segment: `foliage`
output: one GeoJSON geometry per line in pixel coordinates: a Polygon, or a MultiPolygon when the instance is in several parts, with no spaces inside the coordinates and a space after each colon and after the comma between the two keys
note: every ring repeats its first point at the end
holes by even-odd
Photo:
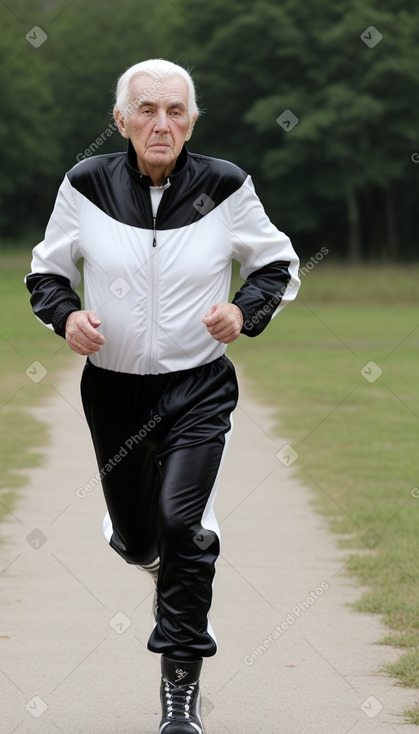
{"type": "Polygon", "coordinates": [[[417,250],[405,204],[407,198],[412,208],[411,188],[417,173],[410,157],[415,148],[419,99],[417,77],[419,19],[413,4],[400,10],[392,0],[327,4],[320,0],[301,3],[291,0],[275,4],[268,0],[244,0],[227,8],[221,0],[199,8],[193,0],[178,0],[187,24],[188,60],[192,62],[210,114],[201,121],[201,138],[212,153],[233,159],[251,172],[270,215],[286,232],[301,233],[301,243],[310,242],[310,254],[324,244],[340,256],[350,243],[353,260],[360,257],[368,242],[369,254],[395,256],[399,250],[412,254],[417,250]],[[360,38],[371,25],[381,32],[383,39],[371,49],[360,38]],[[276,121],[285,110],[291,110],[300,121],[287,132],[276,121]]]}
{"type": "Polygon", "coordinates": [[[3,94],[3,115],[0,125],[2,160],[0,171],[0,233],[11,237],[30,227],[45,226],[62,175],[97,138],[95,154],[124,149],[125,144],[117,133],[99,139],[112,122],[111,112],[116,79],[129,65],[149,57],[167,57],[192,69],[204,111],[190,145],[191,149],[232,160],[250,172],[271,219],[291,236],[299,252],[310,256],[324,244],[337,256],[380,258],[416,257],[416,179],[419,169],[415,162],[418,110],[419,17],[413,0],[400,4],[393,0],[344,0],[330,5],[321,0],[283,0],[243,0],[226,5],[222,0],[204,4],[191,0],[119,0],[117,6],[109,0],[43,2],[20,0],[0,5],[3,32],[0,60],[3,94]],[[49,36],[40,47],[34,48],[25,36],[36,25],[49,36]],[[285,110],[291,110],[299,122],[288,130],[276,121],[285,110]],[[370,45],[364,42],[371,26],[376,29],[370,45]]]}

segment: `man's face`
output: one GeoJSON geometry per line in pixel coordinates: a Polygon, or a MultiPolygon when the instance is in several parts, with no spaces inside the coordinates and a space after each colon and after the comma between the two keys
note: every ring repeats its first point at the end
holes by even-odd
{"type": "Polygon", "coordinates": [[[173,168],[185,142],[191,131],[197,115],[190,121],[188,113],[188,88],[185,80],[178,75],[159,82],[149,75],[142,74],[133,78],[130,89],[131,106],[126,110],[117,111],[116,117],[119,129],[124,138],[130,138],[136,152],[139,167],[141,172],[151,176],[158,171],[164,171],[167,176],[173,168]]]}

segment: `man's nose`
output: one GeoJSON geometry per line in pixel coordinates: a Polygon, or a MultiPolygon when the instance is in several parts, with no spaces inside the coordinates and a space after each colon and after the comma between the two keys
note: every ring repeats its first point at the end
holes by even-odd
{"type": "Polygon", "coordinates": [[[156,114],[154,129],[159,132],[166,132],[168,129],[168,119],[166,111],[162,110],[156,114]]]}

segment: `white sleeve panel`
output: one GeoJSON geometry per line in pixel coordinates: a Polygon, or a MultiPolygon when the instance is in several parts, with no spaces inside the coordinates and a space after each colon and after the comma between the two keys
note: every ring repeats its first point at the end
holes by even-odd
{"type": "Polygon", "coordinates": [[[249,175],[240,189],[233,220],[232,236],[233,244],[233,256],[240,264],[240,274],[245,281],[250,274],[274,262],[282,261],[289,262],[289,271],[291,278],[279,306],[274,312],[273,316],[282,308],[296,297],[300,284],[298,272],[299,268],[299,260],[288,236],[277,229],[268,217],[256,193],[249,175]]]}
{"type": "Polygon", "coordinates": [[[45,234],[45,239],[34,248],[31,266],[32,273],[61,275],[69,279],[72,288],[75,289],[79,284],[81,277],[76,264],[82,255],[79,245],[79,233],[78,214],[74,199],[74,191],[66,175],[59,189],[52,214],[48,223],[45,234]]]}

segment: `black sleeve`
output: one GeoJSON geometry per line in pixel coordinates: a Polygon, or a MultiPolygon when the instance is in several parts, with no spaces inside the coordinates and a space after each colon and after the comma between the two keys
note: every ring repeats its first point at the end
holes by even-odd
{"type": "Polygon", "coordinates": [[[238,306],[242,312],[244,321],[241,333],[251,337],[259,335],[265,328],[271,319],[272,315],[280,303],[291,279],[291,275],[289,270],[290,262],[284,261],[275,261],[252,272],[233,298],[232,303],[238,306]]]}
{"type": "Polygon", "coordinates": [[[73,312],[81,309],[81,302],[77,293],[72,289],[69,279],[63,276],[55,274],[47,274],[31,273],[26,278],[26,285],[31,294],[30,302],[34,313],[38,318],[46,324],[51,325],[56,333],[65,338],[65,327],[68,316],[73,312]]]}

